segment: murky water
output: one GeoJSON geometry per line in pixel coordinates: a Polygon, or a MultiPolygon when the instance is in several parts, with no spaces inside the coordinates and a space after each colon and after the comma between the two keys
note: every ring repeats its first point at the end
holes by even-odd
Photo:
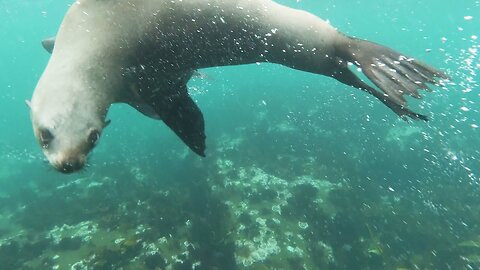
{"type": "Polygon", "coordinates": [[[413,101],[412,108],[430,116],[430,122],[403,122],[384,106],[364,93],[327,78],[268,64],[205,69],[203,78],[194,78],[189,85],[190,92],[204,113],[207,137],[207,158],[201,159],[192,153],[160,122],[148,119],[125,105],[114,105],[109,114],[112,123],[105,131],[101,142],[94,152],[87,170],[68,176],[60,174],[49,167],[33,137],[25,99],[29,98],[50,56],[40,46],[41,39],[55,34],[71,1],[24,1],[0,0],[0,184],[0,269],[480,269],[480,183],[479,42],[480,1],[444,1],[278,1],[293,7],[305,9],[329,21],[345,33],[381,43],[418,58],[448,73],[453,80],[425,95],[423,101],[413,101]]]}

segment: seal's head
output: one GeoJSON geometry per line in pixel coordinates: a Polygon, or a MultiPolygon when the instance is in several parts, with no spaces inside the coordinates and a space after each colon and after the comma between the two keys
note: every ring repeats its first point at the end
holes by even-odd
{"type": "Polygon", "coordinates": [[[36,88],[31,102],[27,102],[30,108],[30,114],[34,133],[38,143],[49,162],[54,168],[63,173],[71,173],[84,168],[89,153],[97,144],[103,130],[110,121],[104,121],[110,104],[100,91],[93,91],[96,87],[92,85],[87,85],[78,80],[61,80],[68,75],[55,76],[58,72],[53,75],[47,74],[43,76],[36,88]]]}
{"type": "Polygon", "coordinates": [[[105,121],[103,117],[107,112],[100,113],[96,110],[85,108],[85,104],[80,100],[69,105],[51,102],[49,105],[43,104],[39,106],[38,102],[29,103],[33,128],[36,139],[49,162],[55,169],[63,173],[70,173],[78,171],[85,167],[88,155],[93,148],[97,145],[104,127],[108,125],[109,121],[105,121]]]}

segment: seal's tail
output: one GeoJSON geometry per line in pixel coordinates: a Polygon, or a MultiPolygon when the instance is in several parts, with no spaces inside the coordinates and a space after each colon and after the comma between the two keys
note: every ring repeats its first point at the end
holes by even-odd
{"type": "Polygon", "coordinates": [[[439,85],[438,79],[450,79],[447,75],[412,58],[407,57],[393,50],[375,43],[364,40],[352,38],[347,38],[347,45],[343,44],[337,52],[337,64],[338,69],[332,74],[337,80],[368,92],[376,97],[403,119],[407,121],[407,117],[428,121],[427,117],[409,110],[404,95],[408,95],[418,99],[422,98],[417,90],[425,90],[430,91],[428,84],[439,85]],[[347,68],[349,61],[362,69],[362,71],[382,92],[366,84],[347,68]]]}

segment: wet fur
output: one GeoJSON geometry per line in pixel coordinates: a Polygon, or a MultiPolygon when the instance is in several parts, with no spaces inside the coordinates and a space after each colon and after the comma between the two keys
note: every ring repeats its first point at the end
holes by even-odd
{"type": "Polygon", "coordinates": [[[269,0],[150,0],[112,1],[80,0],[75,2],[66,14],[53,48],[53,40],[44,42],[45,48],[54,50],[51,59],[35,90],[32,100],[32,121],[35,130],[49,123],[56,117],[62,117],[68,120],[51,127],[54,132],[60,133],[59,140],[71,140],[70,144],[59,143],[59,148],[44,153],[53,165],[52,156],[67,153],[80,149],[79,156],[88,154],[90,149],[83,147],[88,129],[94,128],[102,131],[110,104],[121,102],[128,103],[146,115],[162,120],[196,153],[203,156],[205,149],[204,121],[202,113],[188,94],[186,85],[195,70],[208,67],[266,62],[277,63],[296,69],[332,77],[344,83],[372,94],[402,118],[427,120],[427,116],[408,110],[405,94],[420,99],[419,89],[429,90],[427,84],[437,84],[437,78],[447,78],[443,73],[383,46],[370,42],[345,36],[321,19],[307,12],[286,7],[269,0]],[[371,86],[361,80],[347,68],[349,62],[357,64],[376,87],[371,86]]]}

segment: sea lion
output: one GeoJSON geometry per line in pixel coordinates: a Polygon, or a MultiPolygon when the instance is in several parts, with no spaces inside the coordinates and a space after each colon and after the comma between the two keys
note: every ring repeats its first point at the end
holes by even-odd
{"type": "Polygon", "coordinates": [[[42,44],[48,49],[53,49],[52,56],[34,91],[30,106],[34,133],[50,163],[60,172],[71,173],[84,167],[88,154],[98,142],[103,129],[107,124],[106,117],[110,104],[122,102],[130,104],[145,115],[162,120],[169,127],[198,155],[204,156],[205,146],[204,120],[201,112],[187,92],[187,83],[196,70],[208,67],[246,64],[258,62],[278,63],[295,69],[333,77],[343,83],[360,89],[372,94],[402,118],[427,120],[426,116],[413,112],[406,107],[405,94],[420,99],[419,89],[429,90],[428,84],[437,84],[439,78],[447,78],[444,73],[378,44],[344,35],[326,22],[308,12],[287,7],[270,0],[100,0],[78,0],[68,9],[55,40],[47,40],[42,44]],[[348,67],[349,62],[359,66],[363,72],[378,88],[371,87],[356,76],[348,67]]]}

